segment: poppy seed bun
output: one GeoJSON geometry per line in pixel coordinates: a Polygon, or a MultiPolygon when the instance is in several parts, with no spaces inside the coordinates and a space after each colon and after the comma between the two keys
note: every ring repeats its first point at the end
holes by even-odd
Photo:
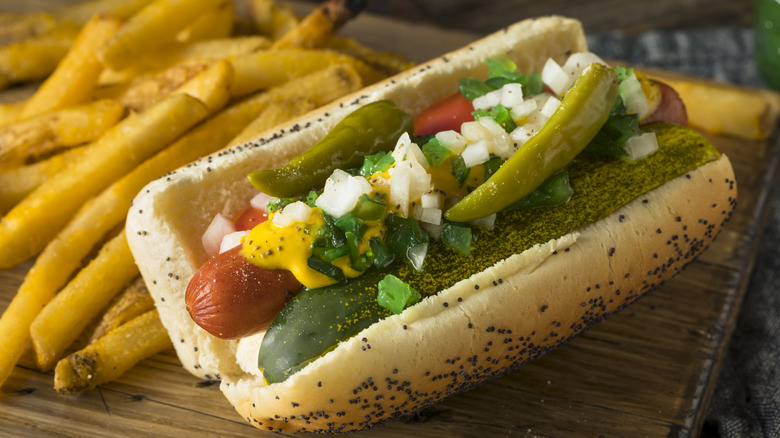
{"type": "Polygon", "coordinates": [[[265,385],[256,364],[262,333],[236,341],[218,339],[196,325],[185,309],[184,296],[188,281],[207,258],[201,244],[201,235],[217,212],[230,217],[245,207],[256,192],[245,176],[256,169],[279,167],[317,141],[344,116],[365,103],[389,98],[413,114],[455,92],[459,78],[469,76],[486,77],[485,58],[507,55],[517,63],[519,71],[539,71],[550,56],[561,64],[569,54],[587,50],[580,22],[559,16],[523,21],[472,44],[361,91],[246,144],[204,158],[149,184],[136,198],[127,220],[127,239],[184,368],[200,378],[221,379],[221,389],[243,418],[260,429],[280,431],[344,431],[360,429],[407,413],[510,370],[561,343],[634,300],[674,274],[706,247],[731,212],[737,193],[730,161],[724,156],[634,200],[606,218],[579,231],[515,255],[359,333],[282,383],[265,385]]]}

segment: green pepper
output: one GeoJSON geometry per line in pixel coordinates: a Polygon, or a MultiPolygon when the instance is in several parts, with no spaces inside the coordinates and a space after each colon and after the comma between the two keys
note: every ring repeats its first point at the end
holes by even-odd
{"type": "Polygon", "coordinates": [[[304,193],[313,188],[321,188],[335,169],[347,169],[361,167],[364,156],[392,150],[400,136],[405,132],[413,132],[413,116],[396,107],[391,101],[378,101],[366,105],[349,114],[340,122],[319,142],[302,154],[297,156],[281,168],[255,171],[249,174],[248,179],[260,191],[275,197],[291,197],[304,193]]]}
{"type": "Polygon", "coordinates": [[[501,210],[530,193],[556,172],[565,167],[584,149],[608,118],[618,94],[618,82],[613,71],[602,65],[592,64],[580,77],[564,97],[559,107],[544,126],[532,137],[489,179],[444,213],[445,218],[454,222],[466,222],[484,217],[501,210]]]}

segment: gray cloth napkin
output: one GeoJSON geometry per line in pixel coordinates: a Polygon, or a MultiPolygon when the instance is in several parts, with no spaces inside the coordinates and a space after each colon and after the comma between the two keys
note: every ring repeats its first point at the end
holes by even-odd
{"type": "MultiPolygon", "coordinates": [[[[711,437],[780,437],[780,292],[780,191],[772,203],[770,220],[759,251],[757,263],[746,294],[707,416],[702,436],[711,437]]],[[[606,58],[615,59],[748,86],[763,88],[768,87],[759,74],[753,57],[754,49],[753,32],[749,29],[718,28],[692,31],[654,31],[634,36],[615,33],[591,35],[588,40],[591,50],[606,58]]]]}

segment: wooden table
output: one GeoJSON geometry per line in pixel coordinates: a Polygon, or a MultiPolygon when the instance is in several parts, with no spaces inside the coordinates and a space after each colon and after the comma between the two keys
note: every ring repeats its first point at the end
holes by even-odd
{"type": "MultiPolygon", "coordinates": [[[[369,437],[422,436],[685,436],[698,434],[752,268],[766,218],[770,190],[777,183],[780,148],[776,135],[769,141],[754,141],[710,135],[713,142],[732,159],[739,183],[739,206],[727,227],[708,251],[681,274],[645,298],[572,341],[512,373],[431,407],[406,421],[396,421],[357,435],[369,437]]],[[[147,359],[118,380],[76,397],[59,397],[52,389],[52,374],[36,371],[27,357],[0,391],[0,436],[180,436],[185,435],[266,436],[245,424],[223,397],[216,386],[197,380],[182,369],[172,350],[147,359]]],[[[472,41],[474,33],[437,28],[409,21],[399,22],[365,14],[345,31],[378,48],[391,48],[421,61],[472,41]]],[[[0,309],[6,308],[30,263],[0,273],[0,309]]],[[[2,10],[45,7],[59,2],[39,0],[22,4],[0,4],[2,10]]],[[[558,5],[563,2],[536,2],[525,3],[558,5]]]]}

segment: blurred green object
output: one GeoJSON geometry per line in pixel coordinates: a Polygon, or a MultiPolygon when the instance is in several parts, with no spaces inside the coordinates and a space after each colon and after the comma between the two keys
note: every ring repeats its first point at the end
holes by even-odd
{"type": "Polygon", "coordinates": [[[755,54],[758,67],[767,83],[775,89],[780,90],[780,0],[755,0],[755,21],[754,25],[755,35],[755,54]]]}

